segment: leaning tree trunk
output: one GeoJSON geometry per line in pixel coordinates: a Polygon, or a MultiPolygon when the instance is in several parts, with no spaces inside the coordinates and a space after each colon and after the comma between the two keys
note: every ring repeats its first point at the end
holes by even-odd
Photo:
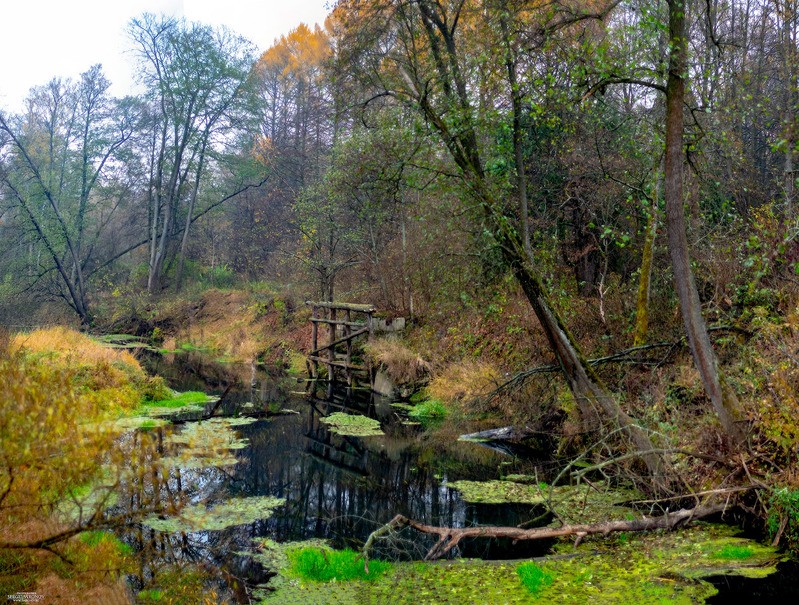
{"type": "MultiPolygon", "coordinates": [[[[427,84],[415,83],[411,72],[405,71],[402,78],[409,83],[418,107],[440,136],[469,186],[482,214],[485,226],[494,235],[506,262],[519,282],[544,331],[579,408],[586,428],[597,430],[605,423],[624,432],[647,466],[653,491],[667,490],[664,462],[645,430],[623,411],[587,363],[555,309],[550,305],[546,291],[521,238],[486,181],[478,138],[472,120],[473,112],[467,84],[458,55],[454,26],[449,23],[442,4],[429,0],[421,0],[410,5],[400,4],[400,12],[410,19],[409,7],[416,7],[429,48],[448,108],[461,118],[454,130],[426,94],[427,84]]],[[[451,17],[451,23],[458,23],[459,8],[451,17]]]]}
{"type": "Polygon", "coordinates": [[[666,96],[665,176],[664,187],[668,241],[677,293],[690,348],[704,387],[725,432],[738,444],[743,440],[744,433],[739,423],[741,416],[740,405],[734,392],[723,380],[701,311],[701,304],[690,263],[683,203],[683,107],[685,100],[685,79],[687,71],[687,51],[685,9],[684,0],[669,0],[669,23],[670,45],[669,69],[666,96]]]}

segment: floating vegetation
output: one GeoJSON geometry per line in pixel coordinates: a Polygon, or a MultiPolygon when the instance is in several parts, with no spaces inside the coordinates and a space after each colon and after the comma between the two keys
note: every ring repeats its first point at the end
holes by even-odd
{"type": "Polygon", "coordinates": [[[257,421],[252,418],[214,418],[199,422],[187,423],[181,430],[166,437],[165,443],[176,445],[179,449],[175,455],[164,458],[162,462],[166,466],[188,469],[229,466],[239,462],[232,450],[239,450],[245,448],[248,444],[248,440],[240,437],[232,427],[245,425],[257,421]]]}
{"type": "Polygon", "coordinates": [[[475,481],[461,480],[447,483],[448,487],[458,490],[465,501],[470,503],[493,504],[518,503],[536,505],[544,504],[547,499],[547,490],[542,490],[536,485],[534,486],[503,480],[475,481]]]}
{"type": "Polygon", "coordinates": [[[151,528],[164,533],[188,533],[198,531],[219,531],[233,526],[250,524],[260,520],[269,518],[275,509],[285,503],[285,499],[268,496],[257,496],[244,498],[234,498],[209,506],[201,504],[187,506],[182,509],[177,517],[167,518],[162,518],[152,515],[146,518],[143,523],[151,528]]]}
{"type": "Polygon", "coordinates": [[[536,595],[541,602],[576,603],[635,603],[639,605],[662,603],[692,604],[700,603],[717,592],[713,586],[701,578],[722,574],[761,578],[774,572],[780,557],[776,549],[736,536],[737,530],[728,526],[702,523],[674,532],[662,531],[643,533],[622,541],[607,549],[596,549],[596,543],[587,543],[576,548],[565,541],[557,547],[558,554],[568,556],[543,560],[538,563],[542,571],[552,576],[552,582],[545,586],[539,585],[536,595]],[[732,553],[737,557],[727,558],[732,553]]]}
{"type": "Polygon", "coordinates": [[[135,416],[131,417],[123,417],[113,422],[114,426],[122,431],[126,431],[136,429],[151,429],[161,427],[169,424],[169,421],[162,418],[153,418],[145,416],[135,416]]]}
{"type": "Polygon", "coordinates": [[[397,563],[374,581],[321,584],[313,582],[283,582],[264,602],[273,605],[333,603],[344,605],[363,603],[401,605],[436,605],[453,602],[459,605],[555,603],[609,605],[618,603],[696,605],[715,594],[717,589],[703,578],[713,575],[728,574],[762,577],[774,571],[780,557],[774,549],[736,536],[736,528],[712,524],[699,524],[676,532],[662,531],[627,535],[625,541],[593,539],[577,547],[565,542],[556,547],[558,556],[521,563],[461,560],[431,564],[413,563],[397,563]],[[722,553],[744,553],[744,548],[749,552],[745,559],[725,560],[722,553]]]}
{"type": "Polygon", "coordinates": [[[322,422],[329,425],[331,432],[344,436],[353,436],[360,437],[385,435],[381,429],[379,421],[362,415],[337,412],[321,419],[322,422]]]}
{"type": "Polygon", "coordinates": [[[189,391],[181,393],[175,392],[173,397],[163,400],[148,402],[145,405],[160,408],[178,408],[190,405],[203,405],[218,398],[199,391],[189,391]]]}
{"type": "Polygon", "coordinates": [[[93,337],[94,340],[109,348],[126,349],[141,349],[154,350],[149,343],[144,341],[138,336],[126,334],[112,334],[93,337]]]}
{"type": "Polygon", "coordinates": [[[618,520],[628,518],[632,513],[631,509],[615,504],[637,498],[639,494],[633,490],[620,488],[610,488],[601,483],[551,487],[543,483],[535,483],[531,476],[509,476],[505,480],[471,481],[462,480],[448,483],[448,487],[458,490],[466,502],[485,504],[497,504],[514,503],[536,505],[545,505],[555,512],[561,521],[568,523],[589,523],[607,520],[618,520]],[[506,480],[511,478],[518,478],[525,482],[506,480]]]}

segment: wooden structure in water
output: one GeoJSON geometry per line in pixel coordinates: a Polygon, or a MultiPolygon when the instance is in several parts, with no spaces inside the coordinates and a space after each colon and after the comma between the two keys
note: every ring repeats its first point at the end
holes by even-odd
{"type": "Polygon", "coordinates": [[[327,366],[327,373],[331,383],[336,381],[337,375],[343,375],[348,387],[352,387],[355,374],[361,372],[368,375],[371,387],[372,373],[366,365],[359,365],[354,360],[354,341],[359,338],[368,340],[374,332],[374,320],[373,315],[376,310],[372,305],[332,302],[319,302],[307,301],[306,304],[312,307],[312,349],[307,356],[308,371],[312,379],[318,379],[320,364],[327,366]],[[327,338],[325,344],[320,344],[320,325],[327,334],[327,338]]]}

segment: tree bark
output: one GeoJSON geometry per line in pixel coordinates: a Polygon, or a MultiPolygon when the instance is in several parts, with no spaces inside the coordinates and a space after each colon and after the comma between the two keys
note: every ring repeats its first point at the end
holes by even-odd
{"type": "Polygon", "coordinates": [[[666,102],[665,172],[664,182],[668,239],[676,290],[691,352],[706,392],[726,434],[738,445],[743,439],[744,432],[739,423],[742,415],[737,397],[734,392],[724,380],[719,370],[716,355],[709,338],[707,329],[701,310],[701,303],[691,266],[683,204],[683,108],[686,96],[686,78],[688,66],[685,8],[684,0],[669,0],[669,31],[670,47],[666,102]]]}

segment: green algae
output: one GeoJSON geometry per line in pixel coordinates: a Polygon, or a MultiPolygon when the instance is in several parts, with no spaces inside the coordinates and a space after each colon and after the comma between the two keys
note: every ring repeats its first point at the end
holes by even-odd
{"type": "Polygon", "coordinates": [[[256,496],[258,497],[234,498],[209,506],[198,504],[184,507],[176,517],[162,518],[152,515],[143,520],[143,524],[162,533],[188,533],[198,531],[218,531],[231,527],[250,524],[260,520],[269,518],[274,510],[285,503],[284,499],[267,496],[256,496]]]}
{"type": "Polygon", "coordinates": [[[353,436],[360,437],[385,435],[381,429],[379,421],[362,415],[337,412],[321,419],[321,421],[330,427],[331,432],[344,436],[353,436]]]}
{"type": "Polygon", "coordinates": [[[458,490],[465,501],[470,503],[493,504],[518,503],[536,505],[544,504],[547,500],[547,493],[536,486],[501,480],[477,481],[460,480],[447,483],[448,487],[458,490]]]}
{"type": "MultiPolygon", "coordinates": [[[[780,558],[774,549],[737,536],[735,528],[712,524],[699,524],[679,531],[625,534],[624,539],[606,538],[589,539],[577,547],[565,542],[558,545],[554,556],[521,563],[472,560],[432,563],[395,563],[390,571],[371,582],[337,582],[322,584],[283,577],[262,602],[269,605],[332,603],[343,605],[367,604],[380,605],[482,605],[488,603],[516,605],[553,603],[578,604],[695,605],[715,594],[717,589],[703,578],[724,573],[758,577],[772,572],[780,558]],[[745,548],[749,557],[734,560],[724,559],[723,553],[743,553],[745,548]]],[[[288,565],[284,556],[282,563],[271,568],[276,569],[288,565]]]]}
{"type": "Polygon", "coordinates": [[[552,487],[545,484],[535,482],[533,477],[524,475],[510,476],[503,480],[475,481],[462,480],[447,483],[449,487],[458,490],[465,501],[470,503],[491,504],[515,503],[545,506],[554,512],[561,523],[590,523],[608,520],[619,520],[627,518],[632,514],[630,509],[616,504],[641,496],[633,490],[616,487],[610,488],[601,483],[571,485],[552,487]]]}
{"type": "Polygon", "coordinates": [[[238,460],[233,451],[245,448],[248,444],[248,440],[240,437],[233,428],[255,422],[253,418],[213,418],[200,422],[187,423],[182,429],[167,436],[164,441],[168,444],[175,446],[175,453],[162,459],[163,466],[187,469],[191,469],[230,466],[236,464],[238,460]]]}

